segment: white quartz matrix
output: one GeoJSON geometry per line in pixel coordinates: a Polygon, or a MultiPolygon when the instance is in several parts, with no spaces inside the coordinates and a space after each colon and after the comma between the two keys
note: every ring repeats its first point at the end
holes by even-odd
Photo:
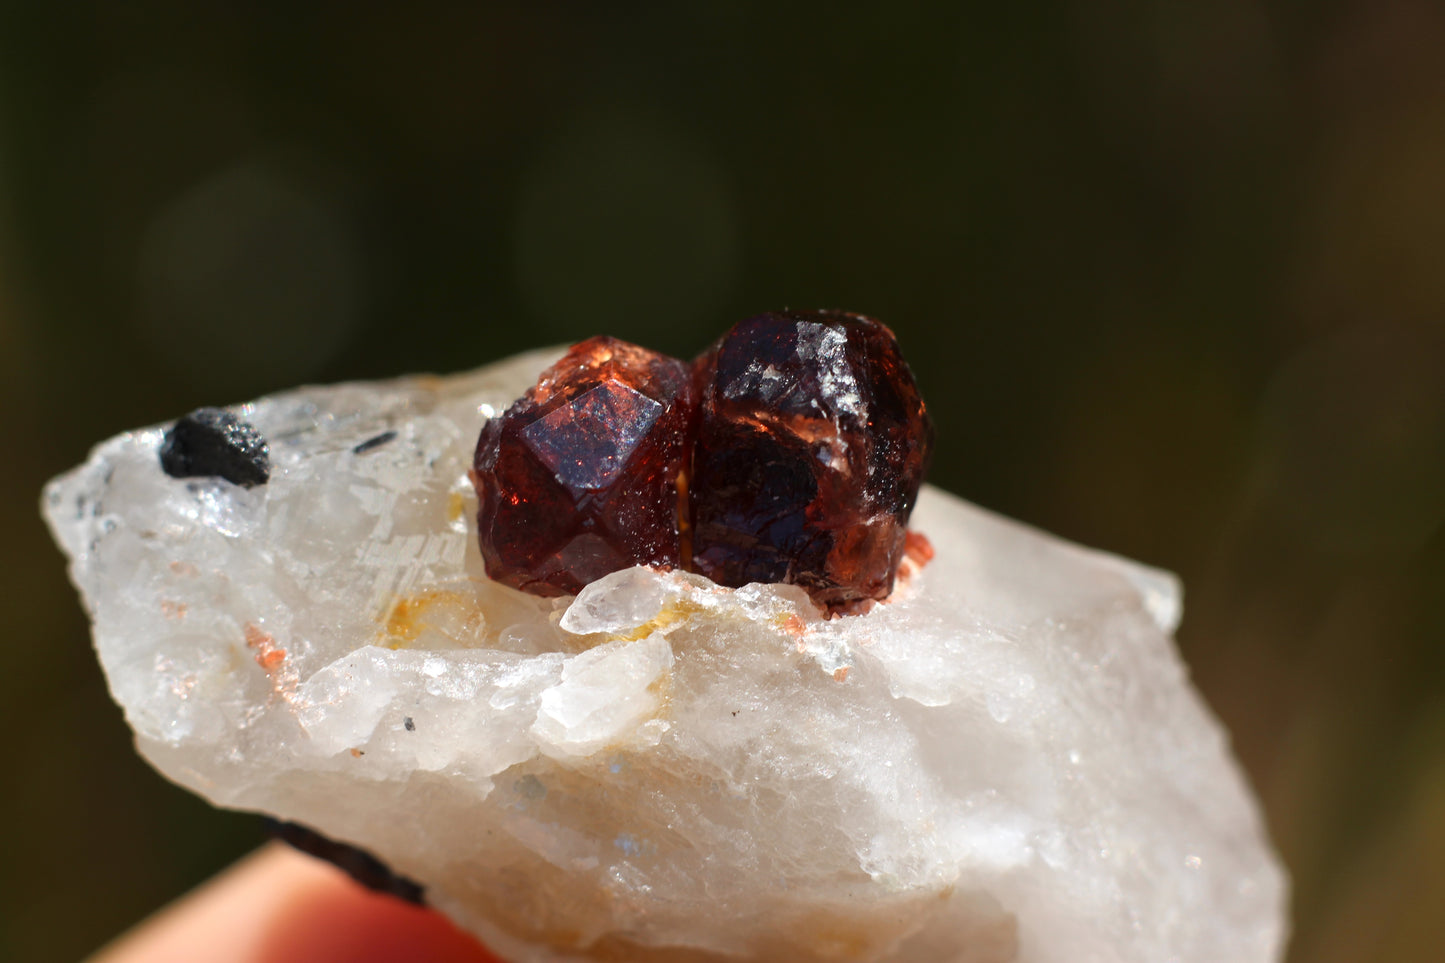
{"type": "Polygon", "coordinates": [[[165,425],[115,437],[46,489],[43,507],[94,622],[94,644],[143,755],[166,776],[221,806],[270,813],[364,848],[425,887],[425,898],[511,961],[916,961],[932,963],[1263,963],[1281,958],[1288,884],[1222,729],[1191,686],[1171,638],[1181,608],[1172,576],[1060,541],[927,489],[912,520],[937,553],[871,613],[826,620],[791,586],[718,587],[698,576],[630,569],[599,580],[574,599],[535,599],[486,580],[475,539],[475,499],[466,476],[480,425],[523,392],[555,354],[536,353],[467,375],[302,389],[233,408],[269,441],[272,479],[248,490],[219,479],[167,477],[157,461],[165,425]],[[396,437],[357,454],[352,447],[388,431],[396,437]]]}

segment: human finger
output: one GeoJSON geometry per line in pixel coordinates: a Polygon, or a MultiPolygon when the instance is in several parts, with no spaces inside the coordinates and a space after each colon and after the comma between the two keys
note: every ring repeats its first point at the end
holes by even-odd
{"type": "Polygon", "coordinates": [[[197,960],[231,963],[375,963],[402,960],[424,963],[502,963],[436,912],[365,889],[332,866],[279,844],[271,844],[248,856],[227,871],[153,916],[94,956],[89,963],[193,963],[197,960]]]}

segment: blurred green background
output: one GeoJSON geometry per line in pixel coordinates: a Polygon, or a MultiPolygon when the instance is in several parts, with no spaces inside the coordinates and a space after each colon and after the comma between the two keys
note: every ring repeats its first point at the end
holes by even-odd
{"type": "Polygon", "coordinates": [[[1445,934],[1445,172],[1445,7],[1426,1],[1062,0],[1031,5],[653,3],[261,11],[237,3],[181,15],[164,4],[0,4],[0,390],[8,624],[0,692],[7,755],[0,804],[0,958],[74,960],[258,842],[255,819],[212,811],[139,763],[89,650],[84,617],[36,512],[40,485],[114,432],[295,384],[473,367],[523,348],[605,332],[690,356],[736,319],[773,306],[836,306],[877,315],[898,331],[940,425],[933,481],[1013,517],[1180,572],[1189,590],[1181,644],[1207,697],[1231,729],[1297,884],[1291,963],[1438,962],[1445,934]]]}

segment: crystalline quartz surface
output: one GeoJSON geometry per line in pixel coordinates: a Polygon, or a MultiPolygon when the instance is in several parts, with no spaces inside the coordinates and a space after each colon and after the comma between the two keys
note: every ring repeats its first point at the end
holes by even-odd
{"type": "Polygon", "coordinates": [[[832,960],[994,963],[1264,963],[1281,955],[1287,883],[1221,728],[1192,689],[1170,638],[1181,608],[1172,576],[1059,541],[928,489],[912,520],[938,553],[871,613],[824,620],[796,586],[717,587],[700,576],[627,569],[591,584],[577,598],[539,599],[486,581],[476,545],[474,496],[466,476],[480,424],[526,390],[555,354],[531,354],[469,375],[297,390],[233,409],[269,441],[271,480],[248,490],[218,479],[168,477],[157,463],[165,426],[120,435],[46,489],[44,509],[94,621],[95,646],[142,753],[165,775],[220,805],[269,813],[365,848],[425,887],[425,898],[511,960],[832,960]]]}

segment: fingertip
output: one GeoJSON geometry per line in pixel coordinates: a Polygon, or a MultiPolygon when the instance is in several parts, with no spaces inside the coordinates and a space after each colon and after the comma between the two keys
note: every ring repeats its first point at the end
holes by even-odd
{"type": "Polygon", "coordinates": [[[403,960],[424,961],[428,963],[502,963],[471,937],[463,933],[436,911],[364,888],[327,864],[318,864],[325,877],[294,893],[272,918],[257,960],[272,963],[375,963],[403,960]]]}
{"type": "Polygon", "coordinates": [[[260,850],[147,921],[93,958],[91,963],[191,963],[199,958],[220,963],[366,963],[411,959],[423,963],[502,963],[437,912],[367,890],[334,867],[275,843],[260,850]]]}

